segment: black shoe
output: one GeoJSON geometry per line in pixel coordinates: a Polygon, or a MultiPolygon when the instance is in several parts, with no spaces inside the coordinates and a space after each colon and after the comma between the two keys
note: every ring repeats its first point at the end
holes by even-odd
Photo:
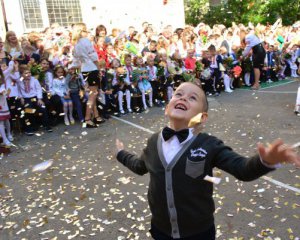
{"type": "Polygon", "coordinates": [[[99,118],[95,119],[95,124],[101,124],[105,122],[106,121],[102,118],[98,117],[99,118]]]}
{"type": "Polygon", "coordinates": [[[103,118],[108,120],[109,118],[110,120],[110,115],[108,114],[103,114],[103,118]]]}
{"type": "Polygon", "coordinates": [[[85,120],[86,126],[86,128],[97,128],[97,125],[95,124],[90,120],[86,121],[85,120]]]}
{"type": "Polygon", "coordinates": [[[112,115],[116,117],[121,117],[121,113],[117,112],[116,112],[112,115]]]}
{"type": "Polygon", "coordinates": [[[49,126],[44,129],[48,132],[53,132],[52,128],[49,126]]]}

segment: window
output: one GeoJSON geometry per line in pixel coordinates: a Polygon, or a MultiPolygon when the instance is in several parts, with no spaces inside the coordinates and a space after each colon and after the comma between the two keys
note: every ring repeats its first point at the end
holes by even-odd
{"type": "Polygon", "coordinates": [[[68,26],[73,23],[82,22],[82,17],[80,4],[80,0],[20,0],[24,18],[25,26],[26,31],[36,30],[40,30],[50,26],[51,24],[56,23],[60,24],[62,26],[68,26]]]}
{"type": "Polygon", "coordinates": [[[32,29],[43,28],[43,21],[41,11],[40,4],[39,0],[22,0],[22,4],[24,15],[25,27],[28,29],[32,29]]]}
{"type": "Polygon", "coordinates": [[[80,0],[46,0],[47,9],[48,13],[49,21],[50,24],[57,23],[61,25],[62,26],[68,26],[72,24],[73,23],[82,22],[82,18],[80,4],[80,0]]]}

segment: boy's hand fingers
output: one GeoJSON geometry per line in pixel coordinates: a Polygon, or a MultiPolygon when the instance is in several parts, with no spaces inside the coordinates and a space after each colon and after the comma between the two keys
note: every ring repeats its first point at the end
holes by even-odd
{"type": "Polygon", "coordinates": [[[124,149],[124,145],[123,142],[122,142],[118,139],[116,139],[116,147],[118,151],[120,151],[124,149]]]}
{"type": "Polygon", "coordinates": [[[259,154],[262,159],[265,159],[266,157],[266,149],[262,143],[258,143],[257,145],[257,149],[259,154]]]}
{"type": "Polygon", "coordinates": [[[300,167],[300,156],[292,149],[288,149],[288,151],[287,149],[285,153],[286,155],[286,161],[298,167],[300,167]]]}
{"type": "Polygon", "coordinates": [[[270,147],[269,147],[271,151],[278,151],[280,146],[284,145],[283,144],[283,141],[281,139],[277,139],[274,141],[273,142],[270,147]]]}

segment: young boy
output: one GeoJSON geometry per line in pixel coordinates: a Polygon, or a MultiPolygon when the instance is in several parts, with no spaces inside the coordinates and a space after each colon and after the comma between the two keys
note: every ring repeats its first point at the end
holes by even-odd
{"type": "Polygon", "coordinates": [[[21,78],[17,81],[20,94],[20,100],[21,104],[25,109],[25,122],[24,126],[26,135],[30,136],[34,135],[33,131],[37,129],[36,120],[34,113],[37,111],[42,115],[42,123],[46,131],[51,132],[53,131],[49,124],[49,119],[48,115],[47,110],[43,101],[42,100],[42,88],[38,80],[31,76],[30,68],[26,65],[20,65],[20,71],[21,78]]]}
{"type": "Polygon", "coordinates": [[[214,213],[213,190],[213,183],[203,180],[206,175],[212,176],[213,167],[217,167],[233,175],[240,180],[251,181],[275,169],[275,165],[282,162],[293,162],[300,167],[300,158],[292,148],[283,144],[281,140],[274,141],[271,146],[265,147],[260,143],[257,148],[259,153],[250,158],[246,158],[236,153],[229,147],[224,145],[222,141],[205,133],[196,133],[196,128],[201,127],[189,128],[190,120],[202,112],[201,122],[204,123],[207,119],[208,102],[202,89],[195,84],[187,82],[180,85],[166,108],[165,113],[169,120],[169,128],[165,128],[161,131],[152,135],[149,139],[147,146],[140,157],[123,150],[125,146],[117,139],[116,144],[118,152],[117,159],[132,171],[140,175],[150,172],[150,180],[148,194],[148,199],[152,216],[150,233],[154,239],[161,240],[182,239],[197,240],[201,239],[210,240],[215,239],[214,213]]]}

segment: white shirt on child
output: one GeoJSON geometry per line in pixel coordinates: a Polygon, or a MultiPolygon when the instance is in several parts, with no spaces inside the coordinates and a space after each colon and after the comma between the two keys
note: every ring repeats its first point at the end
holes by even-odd
{"type": "Polygon", "coordinates": [[[19,92],[18,87],[16,82],[20,77],[20,76],[19,72],[12,72],[13,70],[14,61],[10,61],[7,69],[3,71],[3,72],[5,79],[5,83],[6,89],[10,89],[10,92],[9,97],[19,97],[19,92]]]}
{"type": "MultiPolygon", "coordinates": [[[[6,94],[2,94],[1,96],[0,94],[0,108],[1,106],[0,113],[0,117],[6,116],[10,114],[10,113],[7,102],[7,98],[6,94]]],[[[2,84],[0,87],[0,92],[2,92],[6,90],[5,88],[5,84],[2,84]]]]}
{"type": "Polygon", "coordinates": [[[66,81],[65,77],[61,78],[63,79],[54,78],[53,81],[51,92],[52,95],[57,95],[61,97],[63,97],[67,90],[66,81]]]}
{"type": "Polygon", "coordinates": [[[147,67],[149,74],[149,81],[153,81],[157,79],[157,67],[155,66],[149,67],[151,66],[147,66],[147,67]]]}
{"type": "Polygon", "coordinates": [[[180,143],[178,139],[175,135],[166,141],[164,139],[161,133],[162,143],[162,148],[163,154],[167,163],[170,164],[174,158],[176,154],[180,151],[184,144],[188,141],[193,137],[193,128],[189,128],[189,134],[186,140],[180,143]]]}
{"type": "Polygon", "coordinates": [[[30,87],[29,92],[26,92],[25,89],[24,80],[20,81],[19,79],[18,84],[19,89],[20,97],[25,98],[30,98],[37,97],[38,99],[42,99],[42,89],[40,84],[38,80],[33,77],[31,77],[29,85],[30,87]]]}

